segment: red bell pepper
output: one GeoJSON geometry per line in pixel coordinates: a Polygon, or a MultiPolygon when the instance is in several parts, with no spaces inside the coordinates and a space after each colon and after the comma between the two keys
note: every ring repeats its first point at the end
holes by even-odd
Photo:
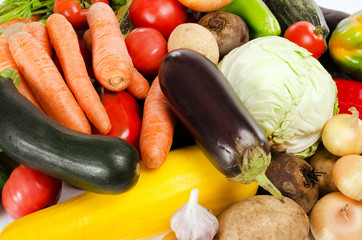
{"type": "MultiPolygon", "coordinates": [[[[130,143],[139,151],[139,140],[141,128],[141,110],[139,105],[136,99],[132,95],[125,91],[115,92],[110,91],[105,89],[101,87],[99,92],[101,100],[107,112],[111,122],[112,128],[106,135],[119,137],[125,140],[130,143]]],[[[93,134],[99,134],[99,132],[95,129],[93,129],[93,134]]]]}
{"type": "Polygon", "coordinates": [[[94,3],[99,2],[103,2],[109,5],[109,1],[107,0],[73,0],[55,0],[54,3],[53,8],[53,12],[56,13],[63,14],[76,30],[83,30],[87,28],[88,26],[87,19],[87,15],[89,7],[94,3]]]}
{"type": "Polygon", "coordinates": [[[344,113],[351,114],[351,113],[348,109],[351,107],[355,107],[359,112],[360,113],[359,118],[362,119],[362,82],[353,80],[341,79],[333,79],[336,83],[338,92],[337,95],[339,105],[338,106],[340,110],[339,114],[340,113],[344,113]]]}

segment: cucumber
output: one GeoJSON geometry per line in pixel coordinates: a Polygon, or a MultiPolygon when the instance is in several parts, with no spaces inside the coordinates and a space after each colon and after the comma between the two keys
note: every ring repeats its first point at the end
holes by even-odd
{"type": "Polygon", "coordinates": [[[268,6],[274,15],[277,19],[280,25],[283,34],[287,28],[294,23],[300,21],[306,21],[311,23],[315,26],[317,31],[323,35],[325,39],[328,37],[330,31],[323,14],[320,8],[314,0],[268,0],[268,6]]]}
{"type": "Polygon", "coordinates": [[[121,138],[101,135],[92,135],[83,133],[70,129],[50,118],[22,95],[18,91],[11,80],[0,77],[0,147],[7,156],[19,163],[52,176],[84,190],[102,194],[116,194],[124,192],[134,186],[138,182],[140,167],[140,162],[137,150],[129,143],[121,138]]]}

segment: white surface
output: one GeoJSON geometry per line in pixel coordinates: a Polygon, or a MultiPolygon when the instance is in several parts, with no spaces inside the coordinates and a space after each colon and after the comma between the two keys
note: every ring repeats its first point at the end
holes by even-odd
{"type": "MultiPolygon", "coordinates": [[[[360,0],[316,0],[317,4],[320,6],[324,7],[338,10],[343,11],[349,13],[353,13],[359,10],[362,10],[362,1],[360,0]]],[[[59,202],[61,202],[78,195],[84,191],[75,188],[67,184],[63,184],[62,194],[59,202]]],[[[8,224],[13,221],[6,213],[2,207],[0,209],[0,231],[8,224]]],[[[1,4],[4,0],[0,0],[1,4]]]]}

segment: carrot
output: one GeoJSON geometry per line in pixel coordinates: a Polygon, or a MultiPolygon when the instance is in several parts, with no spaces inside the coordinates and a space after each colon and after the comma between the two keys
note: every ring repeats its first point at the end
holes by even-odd
{"type": "Polygon", "coordinates": [[[13,58],[9,49],[8,38],[3,36],[0,36],[0,72],[4,70],[5,69],[12,69],[17,71],[21,80],[17,88],[20,93],[29,100],[40,109],[42,109],[43,110],[37,99],[25,80],[23,76],[19,70],[13,58]]]}
{"type": "Polygon", "coordinates": [[[177,120],[176,117],[171,110],[166,99],[161,90],[159,83],[158,77],[156,77],[151,85],[151,87],[145,100],[143,112],[142,124],[139,143],[140,148],[141,158],[147,167],[152,168],[160,167],[164,163],[171,148],[175,126],[177,120]]]}
{"type": "Polygon", "coordinates": [[[85,44],[85,48],[90,52],[92,52],[92,42],[91,38],[90,29],[87,29],[83,34],[83,40],[85,44]]]}
{"type": "Polygon", "coordinates": [[[15,23],[20,23],[18,22],[24,23],[28,23],[33,21],[37,21],[41,19],[41,16],[39,15],[30,15],[32,16],[23,19],[21,18],[16,18],[0,24],[0,29],[4,29],[15,23]]]}
{"type": "MultiPolygon", "coordinates": [[[[144,99],[146,96],[150,88],[150,85],[147,79],[134,67],[133,68],[133,72],[134,72],[130,83],[128,87],[127,86],[127,91],[132,94],[135,98],[140,99],[144,99]]],[[[88,28],[84,33],[83,36],[83,41],[87,49],[90,50],[92,49],[92,45],[90,31],[88,28]]]]}
{"type": "Polygon", "coordinates": [[[225,7],[231,3],[233,1],[231,0],[202,0],[198,1],[192,0],[179,0],[180,3],[186,7],[199,12],[208,12],[220,10],[221,8],[225,7]]]}
{"type": "Polygon", "coordinates": [[[40,22],[29,22],[24,26],[23,30],[29,33],[35,37],[41,44],[45,49],[51,58],[52,56],[52,46],[49,38],[47,29],[46,25],[40,22]]]}
{"type": "Polygon", "coordinates": [[[147,79],[135,68],[134,69],[134,73],[131,81],[129,87],[128,85],[127,91],[135,97],[135,98],[140,99],[145,99],[150,89],[150,85],[147,79]]]}
{"type": "Polygon", "coordinates": [[[9,26],[5,29],[4,30],[1,35],[2,36],[9,38],[11,35],[15,33],[15,32],[22,31],[26,24],[27,23],[20,22],[16,22],[18,23],[14,23],[9,26]]]}
{"type": "Polygon", "coordinates": [[[46,51],[34,37],[25,31],[14,33],[9,39],[9,45],[10,51],[18,67],[41,105],[48,116],[54,119],[64,125],[74,130],[91,134],[91,127],[84,113],[78,104],[65,82],[54,63],[46,51]]]}
{"type": "Polygon", "coordinates": [[[88,12],[87,19],[91,35],[92,47],[92,59],[95,76],[98,82],[107,89],[113,91],[120,91],[126,89],[129,85],[133,76],[134,69],[131,57],[130,57],[126,47],[124,39],[122,34],[115,14],[110,6],[102,2],[98,2],[91,5],[88,12]]]}
{"type": "Polygon", "coordinates": [[[48,17],[47,22],[48,33],[61,65],[65,79],[70,89],[74,95],[80,106],[90,121],[97,129],[101,134],[105,134],[109,132],[111,128],[111,123],[105,108],[102,103],[99,96],[94,87],[88,74],[86,65],[80,49],[78,38],[77,34],[69,21],[61,14],[54,13],[48,17]]]}

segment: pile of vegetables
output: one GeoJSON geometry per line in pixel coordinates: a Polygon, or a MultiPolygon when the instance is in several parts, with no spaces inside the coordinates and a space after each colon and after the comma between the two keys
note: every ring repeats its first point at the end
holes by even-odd
{"type": "Polygon", "coordinates": [[[14,221],[1,231],[0,239],[81,239],[143,239],[155,237],[165,240],[224,239],[306,239],[309,235],[318,240],[330,236],[334,239],[359,239],[362,234],[362,174],[362,89],[360,61],[361,10],[351,15],[330,9],[320,8],[313,0],[277,1],[248,0],[198,1],[181,0],[19,1],[5,0],[0,7],[0,181],[3,208],[14,221]],[[58,204],[65,183],[85,192],[58,204]]]}

